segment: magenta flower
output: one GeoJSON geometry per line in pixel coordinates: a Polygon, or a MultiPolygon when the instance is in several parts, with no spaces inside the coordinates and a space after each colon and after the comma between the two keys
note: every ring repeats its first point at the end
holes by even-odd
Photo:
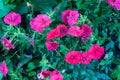
{"type": "Polygon", "coordinates": [[[68,52],[65,57],[65,59],[64,57],[65,61],[69,63],[70,64],[78,64],[80,62],[81,52],[72,50],[73,51],[68,52]]]}
{"type": "Polygon", "coordinates": [[[49,42],[51,41],[45,43],[45,44],[47,48],[47,49],[51,51],[56,50],[59,45],[59,43],[57,42],[49,42]]]}
{"type": "Polygon", "coordinates": [[[93,44],[95,45],[92,45],[88,51],[90,57],[93,59],[97,60],[101,58],[104,54],[104,48],[99,46],[98,44],[93,44]]]}
{"type": "Polygon", "coordinates": [[[0,70],[3,74],[5,77],[8,72],[8,69],[5,61],[4,60],[0,66],[0,70]]]}
{"type": "Polygon", "coordinates": [[[68,28],[63,24],[59,24],[57,27],[60,33],[59,37],[61,38],[67,35],[68,28]]]}
{"type": "Polygon", "coordinates": [[[81,27],[82,31],[83,29],[82,38],[82,42],[85,43],[86,43],[86,39],[91,36],[92,32],[92,28],[87,24],[83,24],[81,27]]]}
{"type": "Polygon", "coordinates": [[[79,12],[76,10],[69,10],[69,9],[65,11],[62,13],[62,21],[66,24],[73,25],[77,23],[77,20],[79,16],[79,12]]]}
{"type": "Polygon", "coordinates": [[[41,33],[43,30],[45,28],[49,26],[51,22],[51,20],[47,15],[43,14],[38,14],[40,15],[36,15],[38,16],[34,18],[30,21],[31,29],[32,29],[36,31],[41,33]]]}
{"type": "Polygon", "coordinates": [[[119,10],[120,10],[120,0],[107,0],[108,4],[113,8],[115,8],[119,10]]]}
{"type": "Polygon", "coordinates": [[[11,24],[9,25],[15,26],[21,23],[21,18],[20,14],[13,12],[11,12],[4,17],[4,22],[7,24],[11,24]]]}
{"type": "Polygon", "coordinates": [[[2,43],[10,49],[14,49],[14,45],[6,38],[3,38],[2,41],[2,43]]]}
{"type": "Polygon", "coordinates": [[[52,73],[50,80],[63,80],[63,78],[62,74],[59,74],[61,73],[57,70],[54,70],[52,73]]]}
{"type": "Polygon", "coordinates": [[[75,37],[80,37],[82,35],[83,31],[79,26],[71,26],[68,31],[68,34],[75,37]]]}

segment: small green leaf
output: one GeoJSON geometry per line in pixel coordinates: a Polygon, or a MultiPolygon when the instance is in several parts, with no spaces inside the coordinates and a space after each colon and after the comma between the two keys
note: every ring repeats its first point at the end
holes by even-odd
{"type": "Polygon", "coordinates": [[[0,80],[2,80],[3,76],[2,72],[0,70],[0,80]]]}

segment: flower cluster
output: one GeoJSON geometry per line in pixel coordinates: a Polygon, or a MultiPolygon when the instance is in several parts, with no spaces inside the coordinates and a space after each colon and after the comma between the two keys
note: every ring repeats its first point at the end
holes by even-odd
{"type": "Polygon", "coordinates": [[[50,80],[63,80],[63,77],[58,70],[55,70],[51,72],[47,70],[44,70],[40,73],[39,73],[37,77],[39,78],[37,79],[41,79],[39,80],[46,78],[50,76],[50,80]]]}
{"type": "Polygon", "coordinates": [[[115,8],[119,10],[120,10],[120,0],[107,0],[108,4],[113,8],[115,8]]]}
{"type": "Polygon", "coordinates": [[[93,58],[94,59],[97,60],[101,58],[104,53],[104,48],[99,46],[98,44],[95,44],[91,46],[90,49],[86,52],[75,51],[73,50],[67,53],[65,57],[65,61],[69,63],[70,64],[81,64],[79,63],[84,64],[89,64],[93,58]]]}

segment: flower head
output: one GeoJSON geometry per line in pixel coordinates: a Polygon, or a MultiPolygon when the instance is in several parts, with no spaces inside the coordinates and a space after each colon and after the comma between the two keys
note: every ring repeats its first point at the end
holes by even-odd
{"type": "Polygon", "coordinates": [[[68,52],[66,56],[65,57],[65,61],[69,63],[70,64],[78,64],[80,60],[81,54],[81,52],[72,50],[73,51],[68,52]]]}
{"type": "Polygon", "coordinates": [[[61,38],[67,35],[68,28],[63,24],[60,24],[56,27],[58,28],[60,33],[59,37],[61,38]]]}
{"type": "Polygon", "coordinates": [[[113,8],[115,8],[119,10],[120,10],[120,0],[107,0],[108,4],[113,8]]]}
{"type": "Polygon", "coordinates": [[[46,40],[51,40],[56,38],[57,36],[58,38],[60,34],[60,30],[57,28],[56,28],[52,30],[47,33],[46,40]]]}
{"type": "Polygon", "coordinates": [[[77,20],[79,16],[79,12],[76,10],[69,10],[69,9],[65,11],[62,13],[62,21],[66,24],[73,25],[77,23],[77,20]]]}
{"type": "Polygon", "coordinates": [[[10,49],[14,49],[14,45],[6,38],[3,38],[2,41],[2,43],[10,49]]]}
{"type": "Polygon", "coordinates": [[[50,79],[51,80],[63,80],[63,76],[61,75],[59,71],[55,70],[52,72],[52,75],[50,79]]]}
{"type": "Polygon", "coordinates": [[[36,31],[41,33],[43,30],[45,28],[49,26],[51,22],[51,20],[47,15],[43,14],[38,14],[40,15],[36,15],[38,16],[34,18],[30,21],[31,29],[32,29],[36,31]]]}
{"type": "Polygon", "coordinates": [[[3,61],[1,65],[0,63],[0,70],[3,74],[5,77],[8,72],[8,69],[5,61],[3,61]]]}
{"type": "Polygon", "coordinates": [[[89,55],[92,59],[96,59],[96,60],[101,58],[101,57],[104,53],[104,48],[99,46],[98,44],[93,44],[95,45],[92,45],[88,51],[89,55]]]}
{"type": "Polygon", "coordinates": [[[85,43],[87,42],[85,42],[87,38],[91,36],[92,31],[91,27],[87,24],[83,24],[81,27],[81,28],[83,32],[81,36],[82,38],[82,42],[85,43]]]}
{"type": "Polygon", "coordinates": [[[91,58],[87,52],[82,52],[80,59],[80,63],[83,64],[89,64],[90,63],[92,59],[91,58]]]}
{"type": "Polygon", "coordinates": [[[75,37],[80,37],[82,35],[83,31],[79,26],[71,26],[68,31],[68,34],[75,37]]]}
{"type": "Polygon", "coordinates": [[[11,24],[9,25],[15,26],[21,23],[21,18],[20,14],[13,12],[8,13],[4,18],[4,22],[7,24],[11,24]]]}
{"type": "Polygon", "coordinates": [[[51,51],[56,50],[59,45],[59,43],[57,42],[51,42],[49,41],[45,43],[45,44],[47,48],[47,49],[51,51]]]}

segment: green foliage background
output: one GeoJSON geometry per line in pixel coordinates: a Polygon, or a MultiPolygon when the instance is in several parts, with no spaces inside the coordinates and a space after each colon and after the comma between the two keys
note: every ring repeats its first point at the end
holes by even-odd
{"type": "MultiPolygon", "coordinates": [[[[98,0],[0,0],[0,38],[2,38],[6,33],[6,37],[10,39],[14,38],[12,42],[13,42],[15,46],[15,50],[4,50],[3,46],[0,42],[0,59],[1,63],[4,59],[5,60],[9,69],[9,72],[7,77],[3,77],[3,76],[0,72],[0,79],[17,80],[37,80],[37,73],[41,72],[42,69],[47,69],[51,70],[51,71],[55,69],[59,70],[64,77],[64,80],[111,80],[115,79],[120,80],[120,13],[117,9],[113,9],[107,4],[106,0],[104,0],[101,2],[98,0]],[[65,9],[69,9],[78,10],[80,13],[80,20],[79,24],[87,23],[92,27],[93,31],[93,32],[92,36],[88,39],[87,40],[87,44],[85,45],[82,43],[80,39],[68,36],[62,39],[58,38],[54,41],[58,41],[60,45],[58,49],[55,51],[48,51],[45,46],[44,44],[46,40],[45,38],[48,31],[52,29],[62,22],[61,19],[61,14],[65,9]],[[64,57],[67,52],[72,49],[86,51],[93,43],[97,43],[105,48],[105,55],[99,60],[92,61],[91,64],[87,65],[81,65],[83,64],[75,65],[70,65],[64,61],[64,57]],[[33,18],[38,14],[40,14],[40,13],[49,15],[53,21],[51,25],[41,34],[38,33],[30,29],[29,21],[33,18]],[[19,26],[15,27],[11,27],[7,25],[3,22],[3,17],[9,13],[10,11],[14,11],[22,15],[22,22],[19,26]],[[33,37],[34,35],[34,39],[35,47],[31,46],[31,44],[25,39],[23,35],[28,35],[26,36],[33,37]],[[26,4],[28,1],[31,5],[32,6],[27,6],[26,4]],[[14,35],[18,35],[15,38],[14,35]]],[[[45,79],[48,80],[50,79],[45,79]]]]}

